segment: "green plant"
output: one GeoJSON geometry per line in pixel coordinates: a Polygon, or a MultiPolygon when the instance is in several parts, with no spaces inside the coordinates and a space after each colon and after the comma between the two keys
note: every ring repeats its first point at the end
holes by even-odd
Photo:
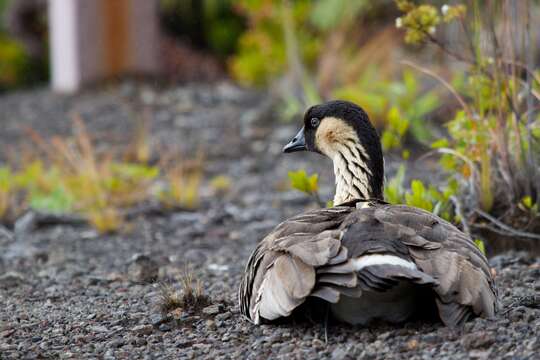
{"type": "Polygon", "coordinates": [[[229,0],[200,0],[196,1],[188,0],[160,0],[159,5],[160,21],[163,28],[167,33],[182,39],[188,38],[192,46],[209,50],[215,55],[224,58],[234,52],[237,46],[238,40],[245,26],[243,18],[237,13],[235,1],[229,0]]]}
{"type": "Polygon", "coordinates": [[[373,122],[377,125],[385,124],[382,139],[382,143],[385,150],[401,147],[403,138],[409,130],[416,140],[427,145],[431,139],[431,130],[429,125],[426,121],[426,116],[439,107],[440,102],[436,90],[423,91],[416,75],[410,70],[403,71],[401,79],[394,81],[389,81],[377,75],[379,71],[375,65],[371,65],[361,77],[354,83],[336,89],[333,93],[333,97],[352,101],[361,105],[368,113],[373,122]]]}
{"type": "Polygon", "coordinates": [[[290,2],[281,0],[242,0],[237,2],[238,9],[248,18],[248,30],[240,37],[238,53],[231,59],[230,67],[233,75],[237,80],[246,85],[264,85],[276,77],[285,73],[287,69],[288,56],[292,56],[286,40],[286,19],[290,18],[289,25],[293,27],[293,35],[297,41],[300,60],[303,64],[314,65],[317,55],[320,50],[321,43],[313,27],[307,26],[313,5],[311,1],[303,0],[290,2]]]}
{"type": "Polygon", "coordinates": [[[0,90],[5,89],[12,88],[20,84],[24,83],[25,77],[25,73],[30,63],[24,49],[19,43],[0,33],[0,90]]]}
{"type": "Polygon", "coordinates": [[[534,203],[531,196],[526,196],[522,198],[520,205],[525,211],[530,212],[532,216],[538,216],[539,212],[539,204],[538,202],[534,203]]]}
{"type": "Polygon", "coordinates": [[[483,240],[479,239],[475,239],[474,242],[475,244],[481,252],[485,255],[486,255],[485,244],[483,240]]]}
{"type": "Polygon", "coordinates": [[[440,11],[432,5],[417,5],[411,1],[397,0],[397,5],[404,15],[396,21],[396,25],[405,30],[405,41],[412,44],[432,44],[448,56],[467,65],[466,77],[460,76],[461,81],[455,81],[454,86],[432,71],[413,64],[409,64],[424,73],[434,77],[446,87],[457,100],[461,108],[447,124],[449,138],[435,142],[432,147],[442,154],[441,164],[448,172],[449,181],[456,181],[459,185],[459,200],[463,205],[464,221],[477,221],[478,216],[492,222],[494,231],[516,235],[500,219],[512,223],[521,216],[518,210],[532,208],[539,202],[540,190],[539,173],[540,159],[537,155],[540,151],[540,117],[538,110],[540,80],[539,71],[533,67],[531,46],[521,47],[521,51],[515,50],[508,52],[507,48],[519,49],[522,42],[530,44],[531,32],[528,26],[530,9],[525,6],[517,8],[517,3],[505,2],[495,2],[486,7],[476,0],[452,6],[444,5],[440,11]],[[458,24],[467,47],[455,49],[435,36],[438,27],[451,22],[458,24]],[[522,18],[524,22],[517,22],[509,16],[509,7],[522,18]],[[498,30],[495,25],[497,21],[504,24],[503,30],[498,30]],[[509,44],[505,49],[503,43],[509,44]]]}
{"type": "MultiPolygon", "coordinates": [[[[347,39],[358,37],[360,25],[359,17],[377,7],[373,2],[362,0],[357,1],[329,0],[312,1],[302,0],[295,1],[283,0],[244,0],[238,2],[238,7],[248,20],[248,30],[242,35],[238,53],[231,59],[230,66],[231,72],[237,80],[246,85],[266,85],[274,83],[276,79],[286,79],[285,86],[280,86],[280,95],[285,103],[283,117],[289,118],[303,111],[305,107],[334,96],[333,91],[375,73],[388,75],[387,69],[376,72],[370,71],[370,64],[380,59],[387,65],[384,49],[394,42],[394,37],[389,34],[365,40],[360,44],[347,39]]],[[[369,99],[369,91],[365,91],[366,97],[369,99]]]]}
{"type": "Polygon", "coordinates": [[[420,180],[415,179],[411,181],[410,188],[405,188],[404,185],[406,168],[404,164],[401,164],[396,173],[386,184],[384,189],[385,199],[392,204],[403,204],[424,209],[433,213],[447,220],[458,224],[462,220],[455,213],[452,201],[451,199],[456,196],[457,186],[457,182],[451,182],[440,189],[432,185],[427,186],[420,180]]]}
{"type": "MultiPolygon", "coordinates": [[[[43,82],[47,80],[48,76],[48,63],[46,51],[46,45],[29,46],[30,43],[35,44],[34,40],[42,40],[46,42],[44,38],[46,25],[46,17],[42,13],[36,16],[32,11],[24,11],[18,13],[18,21],[13,21],[14,15],[7,12],[13,13],[17,7],[14,0],[0,0],[0,92],[10,90],[43,82]],[[25,35],[15,34],[20,31],[21,26],[25,26],[25,35]],[[37,48],[41,49],[41,51],[35,49],[37,48]]],[[[41,7],[45,4],[36,4],[36,9],[41,7]]]]}
{"type": "Polygon", "coordinates": [[[212,188],[215,194],[221,196],[225,195],[230,189],[232,186],[232,181],[230,177],[223,175],[219,175],[217,176],[216,176],[210,180],[210,185],[212,188]]]}
{"type": "MultiPolygon", "coordinates": [[[[81,119],[76,118],[74,122],[75,136],[70,138],[54,137],[48,141],[29,129],[29,136],[37,146],[15,166],[0,167],[0,217],[3,221],[12,222],[27,208],[51,214],[61,214],[76,213],[83,217],[102,234],[121,230],[125,224],[125,215],[128,209],[146,202],[160,201],[167,207],[184,207],[191,208],[197,206],[201,176],[201,157],[188,161],[173,157],[159,166],[124,160],[130,157],[125,153],[101,152],[96,150],[90,136],[81,119]]],[[[151,153],[150,148],[138,154],[151,153]]],[[[140,160],[146,160],[148,155],[143,155],[140,160]]]]}
{"type": "Polygon", "coordinates": [[[175,163],[165,166],[163,171],[166,185],[157,192],[157,196],[160,202],[166,207],[171,208],[182,207],[190,209],[196,208],[199,203],[199,189],[201,184],[202,174],[201,163],[202,165],[202,158],[200,155],[197,159],[190,163],[175,163]]]}
{"type": "MultiPolygon", "coordinates": [[[[449,221],[459,224],[462,220],[460,216],[456,212],[452,200],[456,196],[458,188],[457,182],[453,181],[439,189],[433,185],[426,186],[421,180],[413,179],[410,184],[410,188],[404,187],[406,168],[402,163],[395,175],[386,182],[384,190],[385,200],[392,204],[405,204],[409,206],[421,208],[433,213],[449,221]]],[[[291,187],[308,195],[314,199],[321,207],[323,204],[318,193],[318,174],[314,174],[308,175],[305,170],[289,171],[288,176],[290,181],[291,187]]],[[[332,207],[333,203],[327,202],[326,207],[332,207]]]]}
{"type": "Polygon", "coordinates": [[[307,194],[315,200],[318,204],[322,206],[323,202],[320,198],[318,191],[318,174],[314,174],[308,175],[305,170],[291,171],[287,174],[290,181],[291,187],[302,192],[307,194]]]}

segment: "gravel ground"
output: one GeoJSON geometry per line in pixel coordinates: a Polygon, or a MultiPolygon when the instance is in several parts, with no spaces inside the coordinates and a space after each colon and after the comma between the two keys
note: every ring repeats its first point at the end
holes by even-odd
{"type": "MultiPolygon", "coordinates": [[[[179,149],[186,155],[201,147],[207,155],[206,177],[223,174],[233,178],[233,188],[223,197],[214,197],[209,185],[202,188],[203,201],[199,210],[138,218],[128,234],[100,237],[89,227],[58,225],[38,227],[29,214],[25,225],[15,230],[0,228],[0,359],[37,358],[102,358],[106,359],[165,358],[259,359],[272,358],[388,359],[393,358],[429,359],[434,358],[452,359],[485,358],[535,359],[540,351],[540,259],[523,253],[506,253],[495,256],[490,261],[497,274],[502,310],[495,320],[477,319],[468,323],[463,330],[453,330],[434,324],[417,322],[398,326],[381,325],[368,329],[349,326],[329,321],[326,342],[324,325],[304,322],[254,326],[240,318],[236,301],[236,290],[247,258],[259,239],[283,219],[313,206],[303,195],[285,189],[287,170],[302,168],[321,173],[322,195],[328,198],[332,189],[331,164],[314,154],[280,155],[281,148],[295,132],[297,124],[276,124],[271,102],[262,94],[251,93],[228,84],[163,89],[127,82],[104,89],[95,89],[71,98],[55,95],[46,90],[37,90],[0,97],[1,148],[24,139],[24,126],[31,127],[46,136],[69,133],[71,115],[79,113],[93,133],[101,135],[103,146],[128,142],[127,129],[133,128],[138,114],[148,114],[154,141],[179,149]],[[200,282],[209,302],[199,309],[162,314],[159,309],[163,283],[176,285],[187,267],[200,282]]],[[[432,174],[434,164],[422,162],[415,173],[432,174]]],[[[395,170],[396,162],[386,159],[389,172],[395,170]]]]}

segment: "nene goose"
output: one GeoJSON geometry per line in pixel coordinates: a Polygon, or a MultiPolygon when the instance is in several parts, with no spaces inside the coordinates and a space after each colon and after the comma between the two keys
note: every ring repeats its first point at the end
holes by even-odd
{"type": "Polygon", "coordinates": [[[259,243],[248,261],[239,291],[239,301],[242,314],[255,324],[288,316],[310,297],[320,298],[329,303],[331,312],[337,319],[353,324],[366,325],[375,320],[394,323],[403,322],[419,312],[425,311],[426,300],[431,302],[440,320],[448,326],[458,326],[474,316],[493,317],[497,307],[496,289],[486,259],[470,238],[453,225],[430,213],[414,207],[387,204],[383,200],[384,162],[379,138],[363,109],[352,103],[343,101],[332,101],[309,108],[304,117],[304,126],[289,144],[282,149],[286,153],[305,150],[324,154],[333,160],[336,188],[333,207],[311,211],[294,217],[280,224],[259,243]]]}

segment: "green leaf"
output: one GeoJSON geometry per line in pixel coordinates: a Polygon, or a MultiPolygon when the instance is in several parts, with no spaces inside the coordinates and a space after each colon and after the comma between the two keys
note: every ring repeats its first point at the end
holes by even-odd
{"type": "Polygon", "coordinates": [[[408,149],[404,149],[402,152],[402,157],[404,160],[408,160],[410,156],[410,151],[408,149]]]}
{"type": "Polygon", "coordinates": [[[426,191],[424,184],[419,180],[413,180],[411,183],[411,191],[405,194],[405,198],[407,205],[424,209],[431,212],[433,211],[433,204],[426,191]]]}
{"type": "Polygon", "coordinates": [[[155,178],[159,175],[159,168],[142,164],[130,163],[115,163],[111,165],[111,169],[113,173],[119,176],[124,178],[128,178],[144,180],[151,180],[155,178]]]}
{"type": "Polygon", "coordinates": [[[413,95],[417,93],[418,89],[418,82],[414,74],[411,70],[405,70],[403,73],[403,82],[404,82],[407,93],[413,95]]]}
{"type": "Polygon", "coordinates": [[[399,204],[404,202],[404,196],[403,183],[405,175],[405,171],[406,169],[404,164],[401,164],[398,169],[397,173],[387,182],[384,190],[385,194],[385,198],[392,204],[399,204]]]}
{"type": "Polygon", "coordinates": [[[67,192],[62,186],[57,186],[50,192],[43,192],[37,191],[33,192],[30,196],[30,207],[37,210],[40,210],[52,213],[66,213],[72,210],[74,201],[72,195],[67,192]]]}
{"type": "Polygon", "coordinates": [[[311,22],[321,30],[329,30],[338,26],[343,26],[343,22],[349,22],[355,19],[360,12],[369,6],[369,1],[363,0],[357,0],[353,1],[345,0],[319,0],[314,3],[314,7],[311,13],[311,22]]]}
{"type": "Polygon", "coordinates": [[[7,192],[13,186],[13,182],[12,173],[10,169],[6,167],[0,167],[0,191],[2,191],[7,192]]]}
{"type": "Polygon", "coordinates": [[[522,202],[525,207],[529,209],[531,209],[533,206],[533,201],[531,196],[526,196],[522,198],[522,202]]]}
{"type": "Polygon", "coordinates": [[[288,175],[291,185],[291,187],[295,189],[311,195],[318,191],[318,174],[314,174],[310,176],[308,176],[305,170],[300,170],[296,171],[292,171],[288,173],[288,175]]]}
{"type": "Polygon", "coordinates": [[[475,239],[474,242],[475,244],[481,252],[485,255],[486,255],[485,246],[484,242],[480,239],[475,239]]]}
{"type": "Polygon", "coordinates": [[[436,141],[431,144],[431,148],[436,149],[447,147],[448,147],[448,141],[446,138],[442,138],[436,141]]]}

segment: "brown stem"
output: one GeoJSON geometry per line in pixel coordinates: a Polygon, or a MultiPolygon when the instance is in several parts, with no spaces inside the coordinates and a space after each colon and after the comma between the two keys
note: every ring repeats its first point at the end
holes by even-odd
{"type": "Polygon", "coordinates": [[[470,109],[466,103],[456,90],[444,79],[433,71],[423,68],[412,62],[407,60],[403,60],[399,62],[405,65],[407,65],[415,69],[436,79],[451,92],[463,108],[467,115],[472,118],[472,113],[470,109]]]}

